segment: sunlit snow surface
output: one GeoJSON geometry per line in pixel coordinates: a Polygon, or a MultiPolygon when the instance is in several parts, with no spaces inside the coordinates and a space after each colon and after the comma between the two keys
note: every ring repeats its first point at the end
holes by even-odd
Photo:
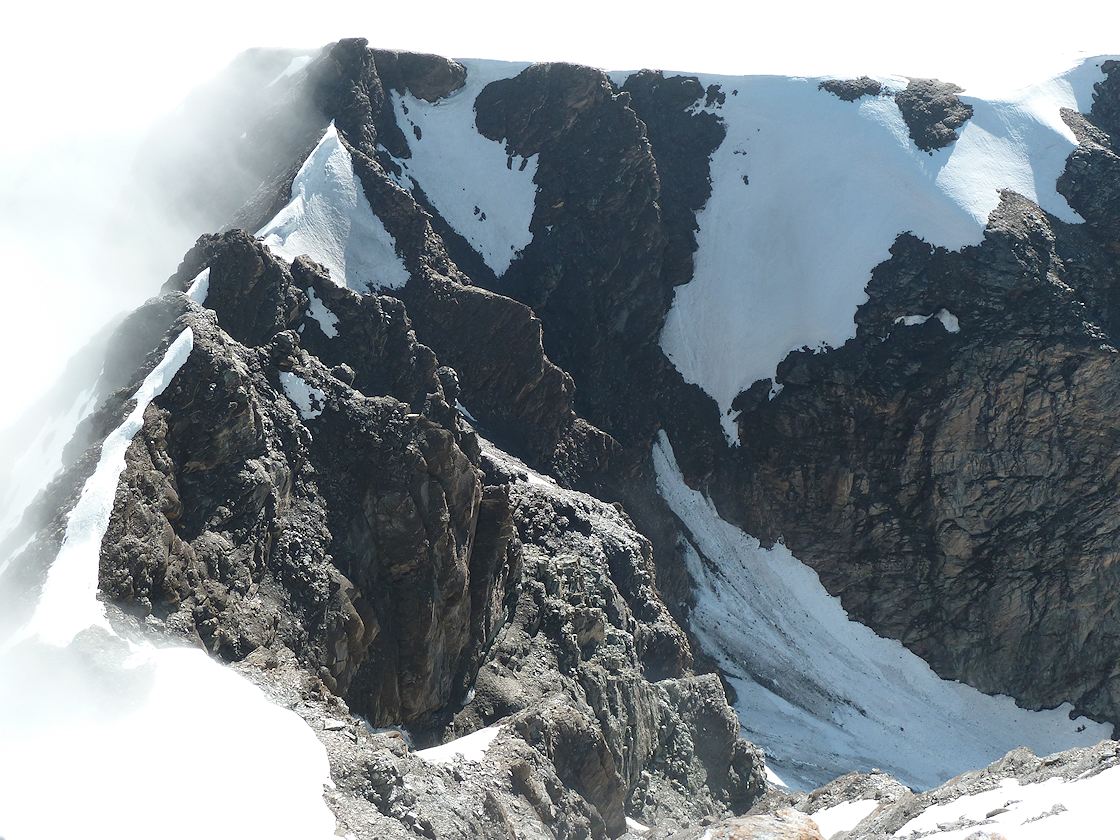
{"type": "Polygon", "coordinates": [[[501,726],[490,726],[478,730],[462,737],[434,747],[417,751],[416,755],[426,761],[436,764],[448,764],[461,760],[477,762],[482,760],[490,746],[501,732],[501,726]]]}
{"type": "Polygon", "coordinates": [[[277,840],[324,840],[334,836],[335,821],[322,796],[330,771],[324,749],[300,717],[269,702],[254,686],[198,649],[160,647],[119,638],[109,625],[97,592],[99,555],[127,448],[141,426],[145,409],[167,386],[192,352],[193,334],[189,328],[180,334],[134,395],[134,409],[104,442],[99,460],[68,519],[62,547],[50,570],[32,620],[13,640],[0,640],[0,836],[14,840],[55,840],[80,837],[92,840],[125,840],[267,837],[277,840]]]}
{"type": "Polygon", "coordinates": [[[492,271],[501,277],[516,256],[532,239],[529,228],[535,207],[537,155],[526,158],[507,155],[504,144],[487,139],[476,130],[474,103],[480,91],[492,81],[517,75],[527,65],[495,61],[464,60],[468,75],[464,87],[432,104],[407,94],[391,93],[395,115],[409,145],[411,158],[400,160],[405,177],[421,188],[444,219],[478,251],[492,271]]]}
{"type": "Polygon", "coordinates": [[[822,809],[811,815],[820,830],[822,836],[827,840],[842,831],[849,831],[878,807],[879,801],[872,799],[845,802],[822,809]]]}
{"type": "Polygon", "coordinates": [[[312,387],[300,375],[290,372],[280,372],[279,376],[283,390],[288,398],[296,407],[301,417],[305,420],[310,420],[319,416],[326,404],[326,396],[322,390],[312,387]]]}
{"type": "Polygon", "coordinates": [[[685,484],[664,433],[653,451],[659,490],[691,535],[685,556],[698,600],[688,623],[706,653],[713,657],[737,693],[736,706],[746,737],[764,748],[778,775],[789,785],[811,788],[853,769],[879,768],[918,788],[930,788],[963,771],[985,766],[1014,748],[1025,745],[1041,756],[1075,746],[1090,745],[1110,736],[1113,727],[1080,718],[1070,721],[1068,705],[1052,711],[1035,712],[1019,709],[1009,697],[990,697],[964,684],[939,679],[924,661],[893,640],[882,639],[867,627],[848,618],[837,598],[830,597],[815,573],[779,544],[766,551],[758,541],[721,519],[709,499],[685,484]]]}
{"type": "Polygon", "coordinates": [[[354,171],[351,156],[342,144],[332,122],[317,146],[300,168],[293,182],[290,202],[256,234],[277,254],[290,261],[302,254],[325,266],[336,284],[361,292],[379,288],[398,288],[408,282],[409,274],[395,248],[393,237],[372,210],[361,184],[354,171]]]}
{"type": "Polygon", "coordinates": [[[201,306],[204,305],[209,293],[210,275],[210,267],[204,269],[193,279],[186,292],[187,297],[201,306]]]}
{"type": "Polygon", "coordinates": [[[324,335],[328,338],[337,337],[338,333],[337,326],[339,322],[338,318],[317,295],[313,287],[308,292],[309,303],[307,315],[317,322],[324,335]]]}
{"type": "MultiPolygon", "coordinates": [[[[702,84],[720,84],[727,103],[710,109],[726,123],[727,136],[711,159],[712,195],[697,217],[699,228],[694,278],[678,289],[662,334],[661,345],[686,380],[699,385],[719,403],[729,441],[738,440],[728,409],[736,395],[757,380],[772,377],[780,360],[800,347],[836,347],[855,335],[854,316],[873,267],[889,257],[889,248],[901,232],[910,231],[929,242],[952,249],[978,243],[1002,188],[1014,189],[1065,221],[1080,221],[1054,186],[1076,141],[1059,114],[1062,108],[1089,110],[1093,83],[1103,77],[1096,62],[1088,62],[1064,75],[999,101],[962,96],[975,110],[955,143],[930,155],[915,147],[893,97],[864,97],[850,104],[818,88],[818,79],[700,76],[702,84]]],[[[905,88],[906,79],[881,79],[891,89],[905,88]]]]}
{"type": "Polygon", "coordinates": [[[967,840],[981,830],[991,837],[1005,837],[1009,840],[1054,840],[1113,837],[1117,834],[1116,795],[1120,788],[1120,767],[1114,767],[1092,776],[1069,781],[1059,778],[1024,785],[1013,779],[1003,781],[998,788],[931,807],[903,826],[894,836],[898,838],[932,838],[936,840],[967,840]],[[947,828],[962,818],[973,823],[966,828],[947,828]]]}

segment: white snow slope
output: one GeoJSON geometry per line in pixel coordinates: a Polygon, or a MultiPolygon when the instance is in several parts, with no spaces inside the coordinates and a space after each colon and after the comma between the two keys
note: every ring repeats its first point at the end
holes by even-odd
{"type": "Polygon", "coordinates": [[[827,840],[842,831],[849,831],[879,807],[879,801],[872,799],[847,801],[820,810],[810,815],[820,830],[822,836],[827,840]]]}
{"type": "Polygon", "coordinates": [[[354,171],[350,154],[342,144],[333,122],[298,172],[293,183],[291,201],[256,234],[277,254],[290,261],[303,254],[328,268],[333,282],[360,292],[401,287],[409,280],[409,274],[396,250],[393,238],[373,211],[354,171]]]}
{"type": "MultiPolygon", "coordinates": [[[[1055,183],[1076,142],[1059,115],[1062,107],[1088,111],[1093,84],[1102,77],[1098,61],[1089,61],[1061,76],[1003,98],[985,99],[961,95],[975,110],[955,143],[930,155],[915,147],[893,97],[865,97],[851,104],[817,88],[819,79],[700,76],[703,85],[720,84],[727,102],[713,109],[726,123],[727,136],[711,159],[712,195],[698,216],[699,231],[693,281],[679,287],[661,337],[661,346],[687,381],[698,384],[720,404],[728,439],[738,442],[729,408],[736,395],[757,380],[773,377],[778,364],[792,349],[836,347],[855,335],[854,316],[873,267],[888,258],[891,244],[900,233],[910,231],[933,244],[953,249],[978,242],[1001,188],[1013,189],[1067,222],[1081,221],[1056,190],[1055,183]]],[[[893,90],[905,87],[906,79],[882,78],[893,90]]]]}
{"type": "Polygon", "coordinates": [[[1057,778],[1038,783],[1024,785],[1013,779],[1004,781],[999,788],[928,808],[893,835],[898,838],[929,838],[933,840],[966,840],[971,837],[1003,837],[1009,840],[1051,840],[1116,836],[1116,794],[1120,787],[1120,767],[1114,767],[1094,775],[1069,781],[1057,778]],[[970,823],[967,827],[953,827],[962,818],[970,823]]]}
{"type": "Polygon", "coordinates": [[[507,154],[502,144],[483,137],[475,126],[474,102],[483,88],[493,81],[514,76],[528,65],[496,61],[463,60],[468,72],[465,86],[433,104],[406,94],[391,93],[396,118],[410,146],[411,158],[397,161],[413,184],[419,186],[446,221],[471,244],[497,276],[503,275],[515,257],[532,239],[529,227],[535,207],[537,156],[524,158],[507,154]],[[421,137],[417,138],[413,128],[419,129],[421,137]]]}
{"type": "Polygon", "coordinates": [[[104,442],[100,459],[69,516],[62,547],[50,569],[34,615],[27,626],[0,646],[0,834],[15,840],[56,840],[67,837],[114,840],[258,837],[299,840],[334,837],[335,821],[322,796],[330,781],[327,755],[313,733],[297,715],[270,703],[258,689],[196,648],[162,648],[121,639],[111,628],[97,593],[99,552],[129,444],[141,427],[144,410],[169,384],[191,353],[194,335],[189,328],[180,334],[135,394],[135,408],[104,442]],[[236,792],[215,797],[214,791],[236,792]]]}
{"type": "Polygon", "coordinates": [[[708,497],[688,487],[678,470],[669,440],[663,434],[653,453],[660,492],[691,534],[685,555],[698,599],[689,624],[706,653],[712,656],[737,692],[736,707],[747,738],[763,747],[778,776],[791,786],[811,788],[853,769],[881,768],[915,788],[930,788],[966,770],[984,767],[1014,748],[1025,745],[1040,755],[1095,743],[1111,735],[1112,727],[1082,718],[1070,720],[1068,706],[1040,712],[1022,710],[1008,697],[991,697],[961,683],[943,680],[898,642],[881,638],[867,627],[848,618],[838,599],[828,595],[817,575],[780,544],[766,551],[759,542],[721,519],[708,497]]]}

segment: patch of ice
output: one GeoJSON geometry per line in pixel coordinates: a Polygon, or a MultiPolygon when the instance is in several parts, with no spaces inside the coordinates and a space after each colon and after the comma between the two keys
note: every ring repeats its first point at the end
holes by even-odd
{"type": "Polygon", "coordinates": [[[478,422],[468,409],[460,402],[456,400],[456,407],[460,414],[464,417],[473,425],[477,426],[478,422]]]}
{"type": "Polygon", "coordinates": [[[769,783],[778,787],[785,788],[789,787],[781,777],[771,768],[768,762],[765,766],[765,775],[768,782],[769,783]]]}
{"type": "Polygon", "coordinates": [[[210,267],[205,267],[194,279],[186,291],[186,296],[199,305],[203,306],[208,296],[210,280],[210,267]]]}
{"type": "Polygon", "coordinates": [[[1003,102],[963,97],[975,110],[956,143],[929,155],[916,148],[892,97],[870,97],[851,104],[817,89],[817,79],[701,76],[701,83],[739,89],[717,112],[727,125],[727,136],[711,158],[712,194],[697,216],[699,228],[692,281],[678,288],[661,337],[661,346],[687,381],[699,385],[720,404],[725,433],[734,445],[738,433],[728,411],[735,396],[757,380],[771,378],[782,358],[800,347],[837,347],[855,335],[854,316],[873,267],[889,257],[889,248],[900,233],[909,230],[931,243],[952,249],[980,242],[989,213],[998,205],[1000,188],[1014,189],[1065,221],[1080,221],[1054,187],[1075,142],[1059,113],[1063,107],[1085,107],[1093,82],[1102,76],[1096,64],[1087,63],[1063,76],[1025,90],[1003,102]]]}
{"type": "Polygon", "coordinates": [[[647,833],[651,830],[650,827],[643,824],[627,816],[625,822],[628,832],[632,833],[641,834],[647,833]]]}
{"type": "Polygon", "coordinates": [[[185,362],[193,347],[193,331],[187,327],[170,345],[163,359],[145,378],[133,397],[134,406],[124,420],[104,441],[97,465],[83,486],[79,499],[67,517],[67,524],[61,548],[50,568],[34,613],[22,636],[36,636],[50,645],[67,646],[78,632],[90,626],[107,627],[104,606],[97,598],[100,544],[111,515],[117,483],[125,467],[125,454],[134,437],[143,425],[143,415],[151,401],[160,395],[185,362]]]}
{"type": "Polygon", "coordinates": [[[493,81],[514,76],[529,65],[506,62],[466,60],[467,76],[464,87],[433,103],[395,92],[391,94],[396,120],[406,136],[412,157],[398,162],[415,184],[419,186],[442,216],[477,251],[497,276],[503,275],[515,257],[533,239],[529,229],[535,206],[537,155],[526,158],[506,154],[502,144],[483,137],[476,128],[474,102],[483,88],[493,81]]]}
{"type": "Polygon", "coordinates": [[[309,300],[308,315],[319,324],[320,328],[326,337],[331,338],[337,337],[338,333],[337,327],[339,319],[316,294],[314,288],[308,288],[308,294],[309,300]]]}
{"type": "Polygon", "coordinates": [[[1120,787],[1120,767],[1112,767],[1095,775],[1070,781],[1057,777],[1042,782],[1024,785],[1014,779],[1005,780],[995,789],[930,807],[894,833],[897,838],[935,838],[939,840],[963,840],[976,835],[978,827],[992,837],[1002,836],[1015,840],[1053,840],[1057,838],[1103,837],[1113,832],[1116,821],[1115,793],[1120,787]],[[968,827],[949,827],[964,819],[970,823],[968,827]]]}
{"type": "Polygon", "coordinates": [[[293,372],[281,371],[279,376],[282,387],[287,397],[296,407],[301,417],[305,420],[310,420],[320,416],[326,404],[326,394],[321,390],[311,386],[301,377],[293,372]]]}
{"type": "Polygon", "coordinates": [[[287,66],[272,80],[268,83],[267,87],[272,87],[284,79],[294,76],[310,64],[313,59],[313,55],[300,55],[293,57],[287,66]]]}
{"type": "Polygon", "coordinates": [[[300,168],[293,182],[291,201],[257,233],[274,252],[288,261],[305,254],[326,267],[335,283],[363,293],[380,288],[399,288],[408,282],[409,274],[396,248],[394,239],[371,208],[361,184],[354,172],[352,159],[331,123],[320,142],[300,168]]]}
{"type": "Polygon", "coordinates": [[[851,770],[882,768],[912,787],[930,788],[963,771],[985,766],[1015,747],[1026,745],[1040,755],[1094,743],[1110,736],[1113,727],[1081,718],[1071,720],[1069,704],[1050,711],[1023,711],[1009,697],[991,697],[960,683],[940,679],[926,663],[898,642],[879,637],[867,627],[848,618],[838,599],[828,595],[814,571],[801,563],[781,543],[764,550],[757,540],[721,519],[710,500],[684,483],[664,432],[652,451],[660,492],[690,534],[683,556],[696,587],[696,603],[689,624],[705,651],[712,656],[737,692],[737,708],[747,738],[765,748],[770,765],[790,785],[811,788],[851,770]]]}
{"type": "Polygon", "coordinates": [[[447,764],[462,760],[467,761],[478,762],[482,760],[486,752],[501,731],[501,726],[490,726],[478,730],[465,736],[435,747],[417,751],[416,755],[429,763],[438,764],[447,764]]]}
{"type": "Polygon", "coordinates": [[[872,799],[845,802],[822,809],[810,815],[817,825],[823,837],[827,840],[840,832],[849,831],[870,814],[879,806],[879,801],[872,799]]]}
{"type": "Polygon", "coordinates": [[[931,315],[911,315],[901,316],[895,320],[895,323],[905,326],[915,326],[924,324],[932,318],[936,318],[948,333],[960,333],[959,319],[944,308],[931,315]]]}

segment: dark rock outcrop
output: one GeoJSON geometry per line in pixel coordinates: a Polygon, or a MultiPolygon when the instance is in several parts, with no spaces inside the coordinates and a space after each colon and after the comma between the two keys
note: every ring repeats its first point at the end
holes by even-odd
{"type": "Polygon", "coordinates": [[[895,100],[909,129],[910,136],[919,149],[931,153],[935,150],[946,147],[959,138],[957,131],[973,114],[973,107],[962,101],[958,95],[963,90],[959,86],[934,79],[911,78],[906,88],[895,93],[895,100]]]}
{"type": "Polygon", "coordinates": [[[1120,62],[1106,61],[1100,66],[1106,77],[1095,85],[1093,106],[1088,116],[1067,110],[1062,115],[1075,133],[1079,144],[1070,157],[1057,185],[1059,191],[1086,221],[1089,229],[1103,245],[1106,252],[1113,257],[1120,253],[1120,62]]]}
{"type": "Polygon", "coordinates": [[[879,96],[883,91],[883,86],[877,81],[865,75],[855,79],[829,79],[819,83],[818,88],[832,94],[845,102],[854,102],[865,96],[879,96]]]}

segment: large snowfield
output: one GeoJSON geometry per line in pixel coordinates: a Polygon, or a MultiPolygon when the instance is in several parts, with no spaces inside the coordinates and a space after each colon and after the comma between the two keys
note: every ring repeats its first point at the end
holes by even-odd
{"type": "Polygon", "coordinates": [[[1089,746],[1111,736],[1112,727],[1082,718],[1070,720],[1068,706],[1040,712],[1022,710],[1008,697],[991,697],[961,683],[943,680],[898,642],[881,638],[867,627],[848,618],[838,599],[829,595],[815,573],[779,544],[764,550],[757,540],[721,519],[710,499],[684,483],[665,433],[653,451],[659,490],[691,535],[685,552],[689,572],[696,584],[696,606],[689,617],[690,627],[706,653],[713,657],[736,691],[736,707],[747,738],[765,749],[771,769],[789,786],[810,789],[848,771],[880,768],[915,788],[931,788],[962,772],[986,766],[1015,747],[1026,746],[1042,756],[1075,746],[1089,746]]]}
{"type": "MultiPolygon", "coordinates": [[[[738,442],[729,407],[736,395],[758,380],[773,377],[778,363],[794,349],[837,347],[855,335],[854,317],[873,267],[889,257],[889,248],[900,233],[910,231],[932,244],[954,249],[978,242],[1001,189],[1013,189],[1064,221],[1081,221],[1054,187],[1076,140],[1061,118],[1061,109],[1089,110],[1093,83],[1103,77],[1096,63],[1087,62],[1059,77],[1001,99],[983,100],[961,94],[974,110],[956,142],[929,155],[914,144],[894,98],[870,96],[848,103],[818,87],[818,79],[701,76],[701,83],[720,85],[727,103],[710,108],[725,122],[728,134],[711,159],[712,195],[699,214],[694,279],[679,288],[661,337],[662,348],[687,381],[698,384],[719,403],[729,441],[738,442]]],[[[906,87],[906,79],[882,77],[883,86],[896,90],[906,87]]]]}

